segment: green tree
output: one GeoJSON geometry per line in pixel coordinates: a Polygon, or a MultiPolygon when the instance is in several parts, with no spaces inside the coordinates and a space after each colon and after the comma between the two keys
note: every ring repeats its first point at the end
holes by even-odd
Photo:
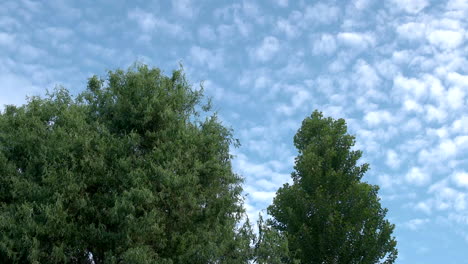
{"type": "Polygon", "coordinates": [[[229,130],[222,125],[215,115],[204,110],[202,91],[193,90],[186,80],[181,70],[174,71],[171,76],[165,76],[159,69],[138,65],[126,71],[118,70],[109,72],[105,81],[95,76],[89,79],[87,89],[75,98],[65,88],[59,88],[45,98],[33,97],[23,106],[8,105],[0,115],[0,260],[10,263],[247,263],[250,250],[251,237],[247,226],[238,225],[244,214],[241,183],[242,179],[232,172],[229,147],[236,144],[229,130]]]}
{"type": "Polygon", "coordinates": [[[392,234],[394,226],[385,219],[387,209],[382,208],[378,196],[378,186],[360,181],[368,168],[368,164],[357,165],[357,161],[362,155],[361,151],[352,149],[355,143],[355,138],[347,133],[347,126],[343,119],[324,118],[321,112],[316,111],[304,120],[294,139],[294,144],[298,151],[292,176],[293,184],[284,184],[277,192],[272,205],[267,210],[273,217],[272,222],[274,227],[281,231],[286,233],[289,248],[293,256],[301,260],[301,263],[324,263],[328,264],[337,263],[393,263],[397,256],[396,242],[392,234]]]}
{"type": "Polygon", "coordinates": [[[254,259],[255,263],[262,264],[278,264],[289,263],[290,257],[287,238],[284,233],[276,229],[271,225],[271,220],[264,221],[262,216],[263,215],[259,214],[259,220],[257,221],[258,229],[258,236],[255,243],[254,248],[254,259]]]}

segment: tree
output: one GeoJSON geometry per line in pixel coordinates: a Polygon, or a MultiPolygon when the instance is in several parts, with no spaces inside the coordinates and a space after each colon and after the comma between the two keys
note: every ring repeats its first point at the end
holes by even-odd
{"type": "Polygon", "coordinates": [[[292,176],[293,184],[284,184],[277,192],[272,205],[267,210],[273,217],[272,222],[274,227],[280,231],[286,233],[291,254],[303,263],[393,263],[397,256],[396,242],[392,234],[394,226],[385,219],[387,209],[382,208],[378,196],[378,186],[360,181],[368,168],[368,164],[357,165],[357,161],[362,155],[361,151],[352,149],[355,143],[355,138],[347,133],[347,126],[343,119],[324,118],[321,112],[314,111],[312,115],[304,120],[294,139],[294,144],[298,151],[292,176]]]}
{"type": "Polygon", "coordinates": [[[125,72],[121,70],[109,71],[106,81],[95,76],[89,79],[87,89],[74,98],[65,88],[58,88],[45,98],[33,97],[23,106],[8,105],[0,115],[0,259],[9,263],[247,263],[245,250],[250,250],[250,239],[245,226],[238,227],[243,214],[241,178],[232,172],[229,147],[236,144],[229,129],[225,128],[215,115],[205,111],[202,92],[191,89],[181,70],[174,71],[171,76],[164,76],[158,68],[151,69],[144,65],[137,65],[125,72]]]}
{"type": "Polygon", "coordinates": [[[262,264],[279,264],[288,263],[291,258],[290,257],[287,238],[285,237],[285,233],[281,232],[273,227],[270,220],[264,221],[262,216],[263,215],[259,214],[259,220],[257,221],[258,229],[258,237],[255,244],[254,251],[254,259],[255,263],[262,264]]]}

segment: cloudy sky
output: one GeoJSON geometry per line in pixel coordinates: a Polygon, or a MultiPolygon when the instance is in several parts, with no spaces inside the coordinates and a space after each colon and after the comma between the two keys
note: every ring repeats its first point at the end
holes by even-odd
{"type": "Polygon", "coordinates": [[[40,95],[57,85],[63,85],[75,94],[85,89],[86,79],[94,74],[103,76],[108,69],[126,68],[136,61],[162,68],[168,74],[182,62],[189,79],[196,86],[203,80],[207,95],[213,97],[215,107],[225,124],[232,127],[243,145],[235,151],[234,170],[245,177],[246,207],[253,218],[270,204],[276,189],[289,180],[295,154],[292,139],[302,120],[316,108],[328,116],[346,119],[351,133],[357,136],[357,148],[364,151],[363,162],[370,162],[371,168],[364,180],[381,186],[382,203],[389,209],[388,218],[395,224],[400,254],[398,263],[468,263],[468,76],[468,0],[407,0],[295,1],[281,0],[259,1],[194,1],[190,0],[156,1],[91,0],[65,1],[2,0],[0,11],[0,105],[25,103],[25,95],[40,95]]]}

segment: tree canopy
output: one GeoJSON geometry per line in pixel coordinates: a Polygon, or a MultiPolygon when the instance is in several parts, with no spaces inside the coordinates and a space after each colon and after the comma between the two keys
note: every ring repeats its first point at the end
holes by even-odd
{"type": "Polygon", "coordinates": [[[362,154],[360,150],[351,150],[355,143],[355,138],[347,133],[347,126],[343,119],[324,118],[321,112],[315,111],[311,116],[306,118],[294,138],[294,144],[298,151],[292,176],[293,184],[284,184],[277,192],[272,205],[267,210],[272,216],[272,226],[286,235],[290,254],[304,263],[324,263],[328,264],[339,263],[393,263],[397,256],[396,242],[392,234],[394,226],[385,219],[387,209],[381,207],[380,200],[378,196],[378,186],[360,181],[368,169],[368,164],[358,165],[358,161],[362,154]]]}
{"type": "Polygon", "coordinates": [[[201,89],[195,90],[186,80],[182,70],[177,70],[167,77],[158,68],[136,65],[125,71],[121,70],[109,71],[106,78],[91,77],[84,91],[74,97],[66,88],[57,88],[43,97],[32,97],[22,106],[8,105],[0,114],[0,260],[6,263],[76,263],[112,264],[129,263],[142,264],[225,263],[229,264],[248,263],[270,264],[291,263],[393,263],[397,255],[396,242],[392,234],[394,226],[385,219],[387,210],[380,205],[377,186],[360,181],[368,168],[367,164],[357,165],[362,151],[352,150],[356,139],[348,134],[344,119],[325,118],[317,111],[304,120],[293,141],[298,151],[291,183],[281,187],[268,211],[272,218],[265,221],[260,217],[257,236],[253,231],[243,207],[242,178],[232,171],[230,147],[240,144],[210,109],[209,100],[205,100],[201,89]]]}
{"type": "Polygon", "coordinates": [[[229,146],[236,143],[229,129],[223,126],[216,116],[205,111],[202,92],[194,89],[188,84],[181,70],[174,71],[171,76],[165,76],[159,69],[138,65],[127,70],[109,71],[105,80],[95,76],[89,79],[87,89],[76,97],[63,88],[58,88],[44,98],[33,97],[23,106],[8,105],[0,115],[0,259],[9,263],[246,263],[249,256],[251,234],[238,224],[243,215],[241,177],[232,172],[229,146]]]}

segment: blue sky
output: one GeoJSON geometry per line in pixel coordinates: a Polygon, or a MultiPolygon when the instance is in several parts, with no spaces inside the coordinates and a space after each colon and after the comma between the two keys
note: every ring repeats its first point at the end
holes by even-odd
{"type": "Polygon", "coordinates": [[[25,103],[25,95],[43,95],[46,88],[63,85],[76,94],[85,88],[87,78],[94,74],[103,76],[108,69],[126,68],[136,61],[159,67],[168,74],[182,63],[190,81],[196,86],[203,80],[207,95],[212,96],[215,108],[225,124],[232,127],[243,145],[235,151],[234,169],[245,177],[246,207],[252,218],[269,205],[277,188],[289,180],[295,154],[292,139],[302,120],[316,108],[326,115],[347,120],[350,132],[357,136],[357,148],[364,151],[363,161],[372,165],[364,180],[381,186],[380,194],[383,205],[389,208],[388,218],[395,224],[400,254],[397,263],[468,263],[468,75],[468,19],[468,0],[407,0],[295,1],[282,0],[260,1],[196,1],[192,0],[146,1],[103,0],[63,1],[3,0],[0,9],[0,105],[25,103]]]}

